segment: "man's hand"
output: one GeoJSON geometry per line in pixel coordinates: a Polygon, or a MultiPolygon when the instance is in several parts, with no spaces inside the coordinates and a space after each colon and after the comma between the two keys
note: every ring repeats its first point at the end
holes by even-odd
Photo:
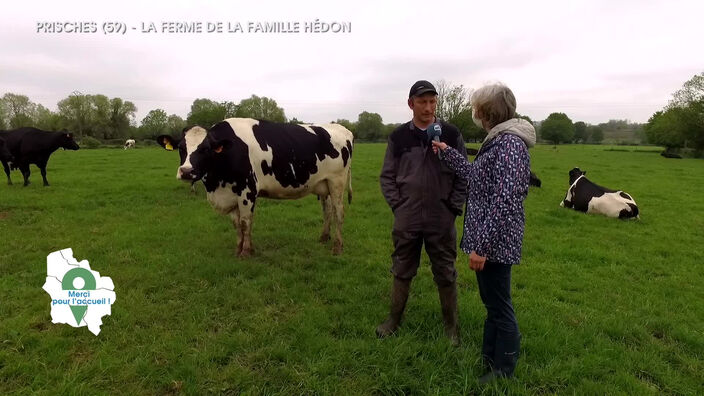
{"type": "Polygon", "coordinates": [[[482,271],[484,267],[486,261],[486,257],[479,256],[475,251],[472,251],[469,257],[469,268],[475,272],[482,271]]]}
{"type": "Polygon", "coordinates": [[[438,142],[433,140],[431,142],[433,146],[432,147],[434,153],[437,154],[438,152],[438,150],[443,151],[448,147],[446,143],[442,142],[438,142]]]}

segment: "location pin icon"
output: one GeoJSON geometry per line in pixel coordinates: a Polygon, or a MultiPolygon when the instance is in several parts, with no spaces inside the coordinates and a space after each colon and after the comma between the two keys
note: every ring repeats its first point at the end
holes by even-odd
{"type": "MultiPolygon", "coordinates": [[[[96,290],[96,282],[95,278],[91,272],[84,268],[74,268],[65,273],[62,282],[62,290],[96,290]]],[[[87,305],[69,305],[78,326],[85,315],[87,309],[87,305]]]]}

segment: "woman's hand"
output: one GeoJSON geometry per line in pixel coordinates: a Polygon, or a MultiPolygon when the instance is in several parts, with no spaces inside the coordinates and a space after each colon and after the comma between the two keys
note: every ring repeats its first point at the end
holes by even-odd
{"type": "Polygon", "coordinates": [[[482,271],[484,267],[486,261],[486,257],[479,256],[475,251],[472,251],[469,257],[469,268],[475,272],[482,271]]]}
{"type": "Polygon", "coordinates": [[[432,147],[433,152],[436,154],[438,153],[438,150],[443,151],[448,147],[446,143],[432,140],[431,142],[433,146],[432,147]]]}

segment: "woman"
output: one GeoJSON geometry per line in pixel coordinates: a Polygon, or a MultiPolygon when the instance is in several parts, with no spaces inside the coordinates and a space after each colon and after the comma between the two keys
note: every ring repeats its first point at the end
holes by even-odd
{"type": "Polygon", "coordinates": [[[482,384],[499,377],[512,377],[517,362],[521,338],[512,304],[510,288],[511,268],[520,261],[525,221],[523,202],[528,192],[530,169],[530,160],[528,148],[535,144],[535,129],[528,121],[515,117],[516,101],[510,89],[502,84],[491,84],[476,90],[470,97],[474,122],[488,132],[474,161],[470,163],[454,149],[441,142],[433,142],[433,150],[442,152],[443,162],[459,176],[468,181],[468,194],[463,237],[460,245],[463,251],[469,254],[469,267],[476,272],[480,295],[487,311],[484,327],[482,357],[488,373],[479,379],[482,384]]]}

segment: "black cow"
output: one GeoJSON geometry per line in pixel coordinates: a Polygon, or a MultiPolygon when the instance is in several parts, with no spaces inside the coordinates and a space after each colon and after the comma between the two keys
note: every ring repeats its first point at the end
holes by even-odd
{"type": "Polygon", "coordinates": [[[682,156],[676,153],[668,152],[669,151],[665,151],[660,154],[660,155],[666,158],[682,159],[682,156]]]}
{"type": "Polygon", "coordinates": [[[70,150],[78,150],[80,146],[74,141],[72,133],[66,132],[52,132],[30,127],[26,127],[8,131],[0,131],[0,139],[4,140],[10,152],[14,158],[12,161],[2,160],[3,167],[8,179],[8,184],[12,185],[10,174],[10,169],[19,169],[22,173],[24,177],[24,186],[29,185],[30,169],[29,165],[34,164],[40,169],[43,179],[44,186],[49,186],[46,176],[46,168],[50,155],[59,148],[70,150]]]}
{"type": "Polygon", "coordinates": [[[11,167],[14,158],[9,150],[5,141],[3,138],[0,138],[0,160],[4,163],[8,163],[11,167]]]}
{"type": "Polygon", "coordinates": [[[633,198],[628,194],[620,190],[612,190],[598,185],[592,182],[585,177],[587,171],[582,171],[578,168],[574,168],[569,173],[569,182],[570,186],[567,191],[566,195],[560,206],[571,208],[582,212],[602,214],[608,217],[617,218],[639,218],[639,210],[633,198]]]}

